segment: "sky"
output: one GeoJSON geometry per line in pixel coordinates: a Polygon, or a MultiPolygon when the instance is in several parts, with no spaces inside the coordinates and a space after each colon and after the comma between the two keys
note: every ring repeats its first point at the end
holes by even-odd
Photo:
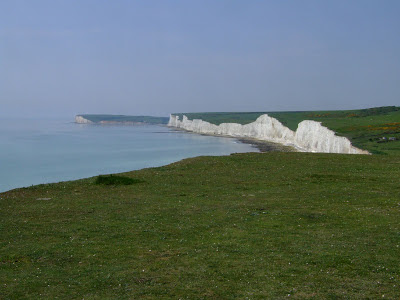
{"type": "Polygon", "coordinates": [[[298,0],[241,0],[148,0],[144,1],[126,0],[33,0],[0,0],[0,117],[22,116],[27,117],[72,117],[76,114],[94,113],[167,116],[171,113],[186,112],[229,111],[283,111],[351,109],[400,104],[400,0],[328,0],[324,1],[298,0]]]}

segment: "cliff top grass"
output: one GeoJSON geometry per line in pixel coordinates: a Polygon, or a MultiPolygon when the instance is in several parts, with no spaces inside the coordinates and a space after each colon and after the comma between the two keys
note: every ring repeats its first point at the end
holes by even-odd
{"type": "Polygon", "coordinates": [[[201,157],[188,159],[166,166],[103,177],[97,185],[98,177],[75,181],[29,187],[0,194],[0,298],[5,299],[184,299],[278,299],[290,297],[297,299],[399,299],[400,295],[400,183],[400,156],[377,156],[294,153],[249,153],[218,157],[201,157]]]}
{"type": "Polygon", "coordinates": [[[118,115],[96,114],[81,114],[83,115],[77,115],[82,117],[95,123],[98,123],[102,121],[107,122],[131,122],[135,123],[158,124],[167,124],[169,119],[168,117],[164,117],[142,116],[136,116],[118,115]]]}
{"type": "Polygon", "coordinates": [[[277,119],[283,124],[295,132],[299,123],[304,120],[312,120],[320,122],[325,126],[336,132],[338,135],[348,137],[354,146],[367,150],[373,153],[386,154],[396,154],[400,153],[400,107],[392,106],[386,107],[381,107],[357,110],[329,111],[278,112],[255,112],[233,113],[198,113],[178,114],[182,120],[182,115],[186,115],[190,119],[201,119],[217,125],[223,123],[236,123],[245,124],[253,122],[262,114],[266,114],[277,119]],[[394,140],[389,139],[394,137],[394,140]]]}

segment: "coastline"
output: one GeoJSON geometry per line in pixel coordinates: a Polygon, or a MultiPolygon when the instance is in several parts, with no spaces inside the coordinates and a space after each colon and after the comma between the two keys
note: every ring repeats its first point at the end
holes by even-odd
{"type": "MultiPolygon", "coordinates": [[[[191,132],[181,128],[177,128],[171,127],[164,125],[156,125],[168,128],[173,132],[184,132],[188,134],[191,134],[207,136],[214,136],[218,138],[226,138],[233,139],[241,143],[251,145],[255,151],[249,151],[244,153],[258,152],[260,153],[273,152],[297,152],[297,149],[291,146],[287,146],[277,143],[255,139],[256,138],[244,138],[228,136],[216,135],[210,135],[202,134],[191,132]]],[[[0,191],[0,194],[8,192],[14,190],[27,188],[38,185],[55,184],[57,183],[68,182],[85,179],[98,176],[102,173],[92,175],[57,181],[52,181],[23,186],[13,188],[4,191],[0,191]]],[[[150,167],[145,167],[137,169],[126,170],[119,172],[112,172],[109,174],[116,174],[128,172],[142,170],[150,167]]],[[[203,155],[201,155],[183,158],[174,162],[177,162],[189,158],[193,158],[198,157],[203,155]]],[[[155,168],[161,165],[156,165],[149,168],[155,168]]],[[[222,154],[216,156],[226,156],[222,154]]],[[[169,163],[166,164],[161,166],[165,166],[169,164],[169,163]]],[[[232,154],[236,152],[230,153],[232,154]]]]}
{"type": "Polygon", "coordinates": [[[290,146],[282,145],[282,144],[265,141],[252,138],[234,138],[236,139],[242,143],[249,144],[258,149],[260,153],[271,152],[299,152],[294,147],[290,146]]]}
{"type": "Polygon", "coordinates": [[[183,128],[175,127],[166,125],[166,127],[170,128],[172,131],[183,132],[190,134],[195,134],[197,135],[210,136],[228,138],[234,139],[242,143],[251,145],[255,148],[261,153],[270,152],[303,152],[293,146],[282,144],[264,140],[248,137],[237,137],[226,135],[209,134],[199,133],[187,130],[183,128]]]}
{"type": "Polygon", "coordinates": [[[46,122],[38,124],[30,122],[19,126],[16,130],[10,131],[10,139],[4,139],[3,155],[0,160],[4,170],[0,175],[1,180],[0,193],[21,188],[26,188],[37,185],[72,181],[97,176],[101,174],[114,174],[147,168],[164,166],[189,157],[227,155],[232,153],[253,152],[259,151],[250,145],[244,145],[234,140],[229,140],[206,138],[199,135],[191,137],[179,132],[174,133],[175,129],[165,125],[127,126],[112,125],[100,126],[86,126],[82,124],[60,122],[56,121],[50,124],[46,122]],[[15,142],[20,149],[24,149],[27,142],[30,146],[30,150],[10,156],[11,150],[7,149],[7,143],[16,132],[23,137],[28,128],[34,131],[24,139],[19,139],[15,142]],[[16,175],[12,177],[8,176],[5,171],[13,168],[16,175]],[[60,154],[70,163],[59,165],[60,154]],[[61,146],[53,147],[52,138],[61,141],[61,146]],[[149,162],[146,158],[151,153],[157,153],[149,162]],[[82,160],[84,163],[74,163],[82,160]],[[106,135],[107,139],[101,138],[106,135]],[[58,166],[56,169],[51,166],[58,166]],[[6,159],[7,155],[11,158],[6,159]]]}

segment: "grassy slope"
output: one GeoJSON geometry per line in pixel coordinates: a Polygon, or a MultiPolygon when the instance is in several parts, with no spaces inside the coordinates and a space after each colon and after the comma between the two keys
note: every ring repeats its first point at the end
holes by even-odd
{"type": "MultiPolygon", "coordinates": [[[[348,137],[355,146],[368,150],[374,153],[384,153],[388,154],[395,153],[400,153],[400,107],[382,107],[372,109],[341,111],[324,111],[302,112],[272,112],[266,113],[277,119],[292,130],[296,130],[298,124],[303,120],[313,120],[321,122],[325,126],[335,131],[339,135],[348,137]],[[385,143],[380,143],[378,138],[385,137],[396,137],[397,141],[385,143]]],[[[186,114],[190,119],[197,118],[216,124],[231,122],[243,124],[249,123],[254,121],[264,112],[256,113],[192,113],[186,114]]]]}
{"type": "Polygon", "coordinates": [[[135,184],[112,186],[94,185],[95,178],[64,183],[36,186],[0,194],[1,245],[0,250],[0,298],[83,298],[87,299],[128,298],[161,299],[165,298],[262,299],[288,297],[313,299],[340,298],[383,298],[398,299],[400,295],[400,183],[400,156],[366,156],[298,153],[249,153],[220,157],[202,157],[185,160],[168,166],[131,172],[122,175],[137,179],[135,184]]]}
{"type": "Polygon", "coordinates": [[[85,117],[84,118],[96,123],[101,121],[122,122],[137,122],[153,124],[167,124],[169,119],[168,117],[164,117],[142,116],[137,116],[115,115],[111,115],[91,114],[85,114],[79,116],[85,117]]]}

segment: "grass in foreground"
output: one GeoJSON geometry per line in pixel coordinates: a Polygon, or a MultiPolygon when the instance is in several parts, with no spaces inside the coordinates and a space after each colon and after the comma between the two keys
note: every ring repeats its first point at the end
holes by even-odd
{"type": "Polygon", "coordinates": [[[366,156],[298,153],[249,153],[220,157],[202,157],[185,160],[168,166],[125,173],[121,175],[144,182],[130,185],[95,185],[95,178],[14,190],[0,194],[1,243],[0,248],[0,298],[8,299],[67,298],[93,299],[116,298],[165,299],[169,298],[210,299],[276,299],[289,297],[301,299],[380,298],[398,299],[400,295],[400,156],[366,156]]]}

